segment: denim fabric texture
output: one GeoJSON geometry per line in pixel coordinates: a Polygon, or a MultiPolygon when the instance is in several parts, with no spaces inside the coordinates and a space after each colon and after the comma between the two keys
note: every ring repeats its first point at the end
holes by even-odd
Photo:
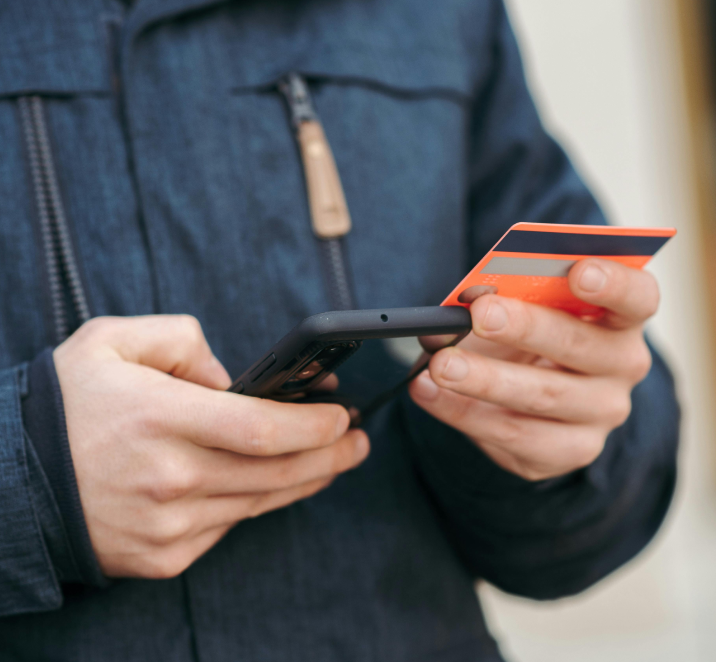
{"type": "Polygon", "coordinates": [[[604,216],[558,145],[544,132],[524,82],[519,53],[501,2],[494,0],[138,0],[130,5],[116,0],[1,0],[0,10],[0,661],[233,661],[397,661],[498,662],[501,654],[487,631],[473,585],[477,577],[537,599],[573,594],[589,586],[635,555],[654,535],[666,512],[674,486],[679,414],[670,373],[656,353],[651,374],[633,392],[633,412],[592,466],[558,480],[530,483],[502,470],[459,434],[401,398],[381,411],[367,426],[373,443],[369,460],[314,497],[239,525],[180,577],[164,581],[116,580],[103,587],[76,581],[92,570],[71,555],[68,528],[37,453],[23,426],[21,402],[28,388],[26,368],[53,339],[46,269],[20,108],[21,98],[36,94],[42,101],[65,209],[92,315],[191,314],[198,318],[215,353],[235,377],[303,318],[329,309],[317,243],[311,231],[302,168],[284,103],[274,84],[291,70],[305,75],[336,160],[355,227],[345,240],[360,308],[436,305],[515,221],[602,224],[604,216]]]}
{"type": "Polygon", "coordinates": [[[61,583],[79,582],[101,587],[108,584],[96,560],[85,521],[70,450],[61,389],[54,365],[51,348],[46,348],[27,367],[28,394],[22,399],[22,416],[26,433],[32,441],[27,446],[31,488],[39,487],[38,483],[49,489],[39,490],[34,489],[35,507],[41,515],[42,525],[54,568],[61,583]],[[49,502],[57,506],[59,518],[50,519],[48,510],[55,511],[54,507],[47,504],[47,493],[55,497],[49,502]],[[55,530],[59,522],[62,526],[55,530]]]}

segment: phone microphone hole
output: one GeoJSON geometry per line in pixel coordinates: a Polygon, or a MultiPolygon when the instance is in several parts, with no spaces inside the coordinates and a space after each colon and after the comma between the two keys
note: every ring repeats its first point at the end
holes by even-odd
{"type": "Polygon", "coordinates": [[[384,322],[388,322],[388,316],[385,314],[381,314],[381,320],[384,322]]]}

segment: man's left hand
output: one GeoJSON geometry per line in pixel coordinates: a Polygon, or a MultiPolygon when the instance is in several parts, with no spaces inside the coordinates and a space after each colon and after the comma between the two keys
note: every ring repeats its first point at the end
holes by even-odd
{"type": "Polygon", "coordinates": [[[626,421],[631,409],[631,391],[649,372],[652,357],[643,335],[643,325],[657,310],[659,298],[657,282],[651,274],[610,261],[591,258],[578,262],[568,274],[570,289],[578,298],[606,309],[605,315],[597,321],[584,321],[565,312],[495,295],[482,295],[471,304],[473,332],[456,347],[441,349],[432,358],[428,369],[409,386],[412,399],[430,414],[465,434],[500,466],[530,481],[558,476],[589,465],[601,454],[608,433],[626,421]]]}

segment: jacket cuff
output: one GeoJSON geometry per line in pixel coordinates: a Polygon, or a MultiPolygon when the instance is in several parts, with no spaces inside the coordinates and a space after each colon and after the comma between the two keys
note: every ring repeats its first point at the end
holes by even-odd
{"type": "Polygon", "coordinates": [[[20,396],[26,385],[24,368],[0,369],[0,616],[31,612],[45,611],[58,608],[62,602],[62,593],[44,540],[31,495],[25,443],[21,414],[20,396]]]}
{"type": "Polygon", "coordinates": [[[102,574],[92,547],[80,499],[68,438],[62,394],[53,359],[52,349],[47,348],[27,367],[27,395],[22,400],[22,416],[29,439],[27,457],[35,506],[49,552],[60,582],[77,582],[101,587],[108,583],[102,574]]]}

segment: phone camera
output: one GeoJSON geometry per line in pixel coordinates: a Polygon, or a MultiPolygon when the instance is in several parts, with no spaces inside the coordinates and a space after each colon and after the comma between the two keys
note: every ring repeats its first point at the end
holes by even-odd
{"type": "Polygon", "coordinates": [[[294,378],[302,379],[306,379],[314,376],[320,372],[322,368],[321,364],[317,361],[313,361],[300,371],[296,374],[294,378]]]}

